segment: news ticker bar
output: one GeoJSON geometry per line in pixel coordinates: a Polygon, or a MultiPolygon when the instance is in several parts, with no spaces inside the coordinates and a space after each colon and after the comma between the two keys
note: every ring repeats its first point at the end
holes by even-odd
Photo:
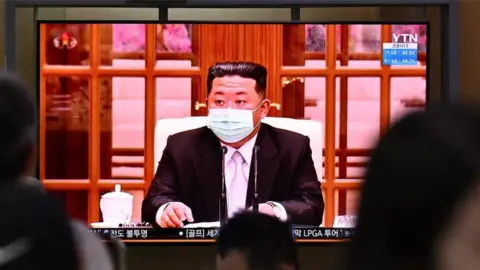
{"type": "Polygon", "coordinates": [[[394,65],[395,66],[401,66],[418,65],[418,44],[414,43],[383,43],[383,50],[382,59],[383,65],[390,66],[394,65]]]}
{"type": "MultiPolygon", "coordinates": [[[[119,228],[103,228],[101,229],[90,229],[90,231],[105,239],[118,238],[128,240],[157,240],[161,239],[170,240],[188,240],[215,239],[219,233],[219,228],[202,228],[180,229],[169,229],[119,228]]],[[[351,228],[334,228],[306,227],[300,228],[293,228],[292,233],[295,238],[299,240],[347,240],[352,238],[356,232],[351,228]]]]}

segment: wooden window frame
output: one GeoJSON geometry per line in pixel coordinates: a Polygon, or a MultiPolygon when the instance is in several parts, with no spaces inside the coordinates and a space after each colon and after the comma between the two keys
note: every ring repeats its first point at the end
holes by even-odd
{"type": "MultiPolygon", "coordinates": [[[[90,24],[90,66],[66,66],[46,65],[47,24],[40,24],[40,32],[40,125],[40,159],[39,163],[40,179],[48,190],[65,190],[88,191],[88,223],[100,220],[99,200],[101,191],[112,189],[115,183],[121,183],[125,190],[140,189],[146,191],[155,172],[154,161],[154,132],[156,121],[156,77],[181,77],[198,78],[201,86],[206,78],[202,73],[199,57],[195,56],[196,46],[194,43],[194,53],[157,53],[156,48],[157,37],[156,32],[156,24],[146,24],[145,69],[124,69],[100,66],[100,24],[90,24]],[[144,180],[100,180],[100,101],[99,80],[101,76],[116,77],[145,77],[145,111],[144,180]],[[45,179],[46,127],[45,117],[46,107],[46,76],[82,76],[90,78],[89,164],[89,179],[45,179]],[[162,59],[191,60],[194,67],[181,69],[155,69],[156,61],[162,59]]],[[[397,69],[384,66],[374,69],[362,69],[346,67],[348,60],[380,60],[380,54],[348,54],[348,25],[341,26],[341,53],[336,53],[336,24],[326,25],[326,53],[305,52],[304,60],[326,60],[326,68],[289,67],[281,66],[276,74],[279,83],[283,77],[326,77],[325,115],[324,180],[322,187],[326,206],[324,224],[332,227],[335,216],[335,192],[341,190],[361,189],[361,181],[353,179],[346,179],[347,156],[366,156],[370,149],[347,149],[347,130],[348,94],[347,83],[348,77],[381,77],[380,104],[380,132],[384,133],[390,123],[390,78],[395,77],[425,77],[426,67],[397,69]],[[335,149],[335,105],[335,91],[336,77],[340,77],[340,133],[339,150],[335,149]],[[335,175],[335,156],[339,156],[340,177],[338,182],[335,175]],[[340,60],[340,67],[336,66],[336,60],[340,60]]],[[[382,25],[382,42],[391,41],[391,25],[382,25]]],[[[142,59],[138,53],[119,53],[120,59],[142,59]]],[[[425,61],[425,54],[419,54],[420,61],[425,61]]],[[[197,32],[195,27],[192,32],[197,32]]]]}
{"type": "MultiPolygon", "coordinates": [[[[347,179],[347,157],[367,157],[371,149],[347,149],[348,82],[348,77],[379,77],[381,82],[380,91],[380,134],[384,133],[390,125],[390,93],[392,77],[426,77],[426,67],[406,68],[393,68],[383,65],[379,68],[371,69],[351,68],[347,66],[349,60],[381,60],[381,53],[349,53],[348,49],[349,33],[349,25],[341,25],[341,39],[340,53],[336,52],[337,32],[335,24],[327,24],[326,29],[326,53],[304,52],[304,60],[326,60],[326,68],[282,67],[279,80],[285,77],[326,77],[325,112],[325,120],[324,127],[325,131],[324,158],[324,181],[322,185],[325,203],[325,217],[324,224],[332,227],[336,213],[335,192],[342,190],[360,190],[362,182],[360,179],[347,179]],[[339,120],[339,149],[336,149],[335,141],[336,113],[336,77],[340,77],[339,120]],[[338,155],[339,178],[334,174],[337,166],[335,160],[338,155]],[[340,68],[336,64],[336,60],[340,60],[340,68]]],[[[381,25],[381,42],[391,42],[392,30],[390,25],[381,25]]],[[[426,53],[419,53],[419,62],[426,63],[426,53]]],[[[354,163],[355,167],[362,165],[354,163]]]]}
{"type": "MultiPolygon", "coordinates": [[[[100,66],[100,24],[89,24],[90,32],[90,66],[68,66],[46,65],[47,24],[40,24],[40,50],[39,54],[40,60],[40,125],[39,176],[46,189],[53,190],[65,190],[88,191],[88,223],[100,221],[100,209],[99,204],[101,191],[111,190],[115,184],[121,183],[123,188],[127,190],[140,189],[146,191],[155,174],[154,161],[154,133],[156,121],[156,78],[163,77],[202,78],[200,68],[196,66],[180,69],[155,69],[158,54],[177,59],[192,60],[192,54],[183,54],[157,53],[156,48],[157,39],[156,24],[146,24],[145,69],[128,69],[100,66]],[[99,77],[141,77],[145,79],[145,129],[144,136],[145,140],[144,149],[144,180],[100,180],[100,118],[101,114],[99,81],[99,77]],[[45,179],[46,129],[45,115],[46,109],[46,76],[77,76],[90,77],[90,90],[89,155],[89,179],[45,179]]],[[[127,54],[123,58],[135,59],[135,53],[127,54]]]]}

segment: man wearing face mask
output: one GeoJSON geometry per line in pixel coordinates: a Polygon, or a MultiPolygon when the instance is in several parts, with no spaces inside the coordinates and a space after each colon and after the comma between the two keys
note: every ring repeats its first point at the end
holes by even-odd
{"type": "Polygon", "coordinates": [[[324,206],[323,197],[312,159],[309,138],[298,133],[276,128],[260,121],[268,115],[270,103],[266,96],[267,69],[261,65],[248,62],[227,62],[216,64],[209,68],[207,81],[208,95],[207,101],[209,110],[207,126],[171,135],[168,140],[156,173],[142,206],[142,219],[163,228],[180,228],[187,222],[213,222],[219,220],[219,201],[222,185],[222,158],[221,147],[225,146],[228,150],[225,156],[225,177],[228,217],[251,207],[254,190],[253,163],[253,148],[258,145],[258,178],[259,212],[277,217],[282,220],[288,219],[294,224],[319,226],[322,221],[324,206]]]}

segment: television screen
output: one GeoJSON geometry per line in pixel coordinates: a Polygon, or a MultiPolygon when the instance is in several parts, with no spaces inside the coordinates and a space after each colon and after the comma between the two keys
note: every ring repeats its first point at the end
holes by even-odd
{"type": "Polygon", "coordinates": [[[70,214],[89,223],[95,232],[121,237],[128,241],[213,241],[220,223],[240,209],[258,206],[259,210],[294,223],[294,235],[301,241],[342,241],[352,236],[361,184],[369,151],[376,139],[397,118],[413,110],[423,109],[426,101],[427,24],[325,24],[185,23],[153,24],[149,22],[41,22],[39,26],[40,152],[40,177],[46,188],[63,200],[70,214]],[[237,169],[235,157],[239,153],[242,158],[237,169]],[[174,218],[168,215],[178,212],[174,218]]]}

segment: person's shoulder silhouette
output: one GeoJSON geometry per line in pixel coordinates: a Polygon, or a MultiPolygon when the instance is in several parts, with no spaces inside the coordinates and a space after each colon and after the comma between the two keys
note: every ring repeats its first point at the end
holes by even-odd
{"type": "Polygon", "coordinates": [[[476,178],[480,164],[480,111],[474,107],[454,105],[434,108],[424,112],[415,112],[399,120],[379,141],[371,155],[362,192],[357,227],[357,233],[352,246],[349,269],[385,270],[390,269],[429,269],[432,263],[433,249],[436,240],[449,223],[461,200],[478,182],[476,178]]]}
{"type": "Polygon", "coordinates": [[[57,201],[41,190],[23,186],[7,186],[0,188],[0,214],[2,218],[0,225],[0,269],[5,270],[32,269],[75,270],[79,269],[79,262],[74,235],[71,228],[69,219],[64,209],[57,201]]]}
{"type": "Polygon", "coordinates": [[[37,123],[37,110],[32,91],[25,85],[19,77],[12,73],[1,71],[0,74],[0,127],[2,131],[0,133],[0,184],[18,180],[18,177],[35,166],[35,146],[38,134],[37,123]]]}

